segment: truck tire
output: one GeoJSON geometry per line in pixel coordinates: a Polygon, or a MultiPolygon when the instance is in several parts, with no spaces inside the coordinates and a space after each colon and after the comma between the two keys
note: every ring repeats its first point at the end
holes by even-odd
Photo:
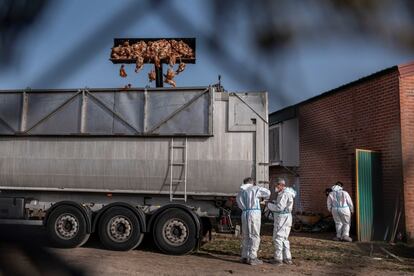
{"type": "Polygon", "coordinates": [[[126,251],[134,249],[141,243],[143,237],[139,220],[137,216],[129,209],[122,207],[112,207],[103,213],[98,225],[99,229],[98,230],[100,240],[104,247],[111,250],[122,251],[126,251]]]}
{"type": "Polygon", "coordinates": [[[64,205],[57,208],[49,215],[46,226],[48,235],[51,241],[55,246],[67,248],[71,248],[78,247],[84,244],[88,239],[90,235],[87,232],[87,228],[86,219],[82,213],[79,209],[73,206],[64,205]]]}
{"type": "Polygon", "coordinates": [[[153,235],[155,243],[160,250],[165,253],[175,255],[182,255],[191,252],[197,244],[196,231],[196,226],[192,217],[185,211],[178,209],[172,209],[161,213],[155,222],[153,230],[153,235]]]}

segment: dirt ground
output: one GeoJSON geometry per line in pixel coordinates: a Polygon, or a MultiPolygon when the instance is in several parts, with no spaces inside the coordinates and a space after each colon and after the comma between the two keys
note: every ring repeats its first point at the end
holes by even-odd
{"type": "MultiPolygon", "coordinates": [[[[273,251],[271,236],[266,235],[262,237],[259,255],[266,263],[260,266],[251,266],[239,263],[240,240],[230,235],[213,235],[213,240],[202,246],[200,250],[190,255],[182,256],[171,256],[159,253],[156,249],[151,246],[149,239],[137,249],[129,252],[118,252],[102,249],[96,237],[92,236],[90,241],[84,247],[73,249],[64,249],[48,248],[44,251],[19,244],[1,243],[0,248],[0,275],[9,275],[7,268],[13,265],[16,269],[21,271],[20,275],[64,275],[60,269],[75,271],[80,275],[252,275],[261,274],[268,275],[272,274],[293,275],[414,275],[414,249],[401,245],[392,246],[380,243],[369,244],[359,243],[345,243],[329,241],[333,234],[295,234],[290,238],[291,243],[294,265],[277,267],[266,262],[272,257],[273,251]],[[403,262],[387,256],[379,247],[384,247],[401,258],[403,262]]],[[[43,229],[36,228],[23,232],[26,241],[35,241],[47,246],[46,236],[43,229]]],[[[14,234],[22,230],[13,229],[14,234]]]]}

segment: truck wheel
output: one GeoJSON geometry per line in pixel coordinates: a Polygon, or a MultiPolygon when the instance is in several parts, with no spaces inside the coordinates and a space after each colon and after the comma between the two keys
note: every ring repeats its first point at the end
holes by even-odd
{"type": "Polygon", "coordinates": [[[164,212],[156,219],[153,231],[154,240],[158,248],[165,253],[177,255],[185,254],[191,252],[195,247],[197,243],[196,234],[196,226],[194,220],[189,214],[182,210],[177,209],[173,209],[164,212]]]}
{"type": "Polygon", "coordinates": [[[53,244],[59,247],[70,248],[77,247],[83,245],[88,239],[91,234],[87,234],[86,219],[82,213],[78,208],[71,206],[61,206],[53,210],[48,219],[46,224],[48,235],[53,244]]]}
{"type": "Polygon", "coordinates": [[[130,250],[135,248],[141,243],[143,236],[141,232],[139,220],[137,216],[130,210],[126,208],[120,207],[112,207],[104,213],[102,217],[99,222],[99,235],[101,243],[108,249],[113,250],[121,251],[125,251],[130,250]]]}

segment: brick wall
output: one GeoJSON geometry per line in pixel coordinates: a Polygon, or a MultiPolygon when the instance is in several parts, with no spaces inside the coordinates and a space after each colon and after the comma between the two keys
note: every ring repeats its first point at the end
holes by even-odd
{"type": "Polygon", "coordinates": [[[403,162],[404,201],[405,209],[406,232],[409,242],[414,242],[414,78],[411,66],[400,66],[401,77],[400,78],[401,124],[401,130],[402,148],[403,152],[402,156],[403,162]]]}
{"type": "Polygon", "coordinates": [[[344,189],[348,191],[355,201],[355,148],[381,151],[383,192],[384,200],[384,210],[387,221],[393,221],[395,201],[401,187],[402,177],[399,89],[399,71],[395,69],[346,86],[333,93],[299,105],[298,109],[300,144],[300,166],[299,171],[301,188],[300,193],[303,208],[307,211],[327,213],[325,190],[337,181],[344,182],[344,189]]]}

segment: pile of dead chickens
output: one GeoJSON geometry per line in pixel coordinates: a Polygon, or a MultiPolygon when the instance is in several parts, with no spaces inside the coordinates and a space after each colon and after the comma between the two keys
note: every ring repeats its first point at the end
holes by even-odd
{"type": "MultiPolygon", "coordinates": [[[[144,42],[146,41],[141,41],[131,44],[127,40],[123,44],[112,48],[111,57],[114,60],[127,60],[131,59],[136,61],[135,72],[138,73],[144,67],[144,63],[154,63],[155,67],[159,68],[162,61],[167,62],[169,65],[167,72],[164,76],[165,78],[164,82],[169,84],[175,88],[176,84],[174,77],[184,71],[186,66],[182,59],[194,58],[194,54],[193,50],[189,45],[182,41],[161,39],[161,40],[152,41],[144,42]],[[178,66],[176,70],[173,69],[178,62],[178,66]]],[[[149,81],[151,82],[156,79],[156,73],[154,68],[148,74],[149,81]]],[[[120,77],[126,77],[125,65],[121,65],[120,72],[120,77]]]]}

